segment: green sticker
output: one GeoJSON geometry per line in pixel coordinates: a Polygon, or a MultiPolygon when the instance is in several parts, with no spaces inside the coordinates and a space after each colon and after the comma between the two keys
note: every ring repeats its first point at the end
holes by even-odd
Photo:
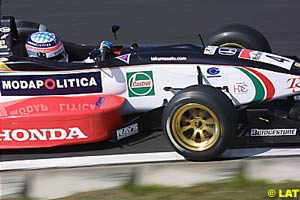
{"type": "Polygon", "coordinates": [[[154,86],[153,76],[153,72],[151,71],[142,71],[140,72],[130,72],[126,74],[127,80],[128,89],[129,97],[149,96],[151,96],[155,95],[154,86]]]}

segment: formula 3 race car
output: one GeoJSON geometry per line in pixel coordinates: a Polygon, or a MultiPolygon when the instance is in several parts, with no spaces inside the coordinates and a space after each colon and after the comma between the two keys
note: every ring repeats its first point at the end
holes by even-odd
{"type": "MultiPolygon", "coordinates": [[[[1,122],[0,149],[19,148],[37,148],[88,143],[111,139],[117,141],[143,132],[159,125],[176,151],[189,160],[206,160],[215,158],[228,148],[235,137],[247,137],[253,140],[274,143],[299,143],[300,97],[300,60],[292,56],[281,56],[272,54],[270,46],[262,34],[248,26],[235,24],[219,29],[208,41],[209,45],[200,46],[189,44],[181,44],[154,46],[141,46],[135,43],[130,46],[114,46],[110,56],[105,55],[105,51],[95,59],[95,63],[80,63],[97,46],[86,46],[63,41],[65,48],[69,56],[70,62],[60,62],[38,58],[29,58],[24,48],[26,37],[33,32],[47,29],[43,24],[19,20],[6,16],[1,18],[0,37],[0,118],[1,122]]],[[[112,26],[113,32],[116,33],[118,26],[112,26]]]]}

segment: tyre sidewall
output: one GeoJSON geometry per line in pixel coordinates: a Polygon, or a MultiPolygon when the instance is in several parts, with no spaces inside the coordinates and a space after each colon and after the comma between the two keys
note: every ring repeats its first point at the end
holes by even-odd
{"type": "Polygon", "coordinates": [[[208,40],[208,44],[213,45],[221,46],[227,43],[235,43],[243,46],[248,49],[258,50],[271,53],[271,48],[267,40],[262,33],[259,32],[255,29],[249,26],[241,24],[231,24],[220,29],[213,34],[208,40]]]}

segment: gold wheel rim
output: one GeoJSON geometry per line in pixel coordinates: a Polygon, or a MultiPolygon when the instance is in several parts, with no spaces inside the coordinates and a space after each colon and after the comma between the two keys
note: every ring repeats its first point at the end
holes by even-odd
{"type": "Polygon", "coordinates": [[[189,103],[179,108],[175,113],[171,123],[174,136],[179,144],[187,149],[195,151],[203,151],[208,149],[212,147],[218,140],[220,136],[220,124],[218,119],[212,110],[205,106],[200,104],[194,103],[189,103]]]}
{"type": "Polygon", "coordinates": [[[224,47],[235,47],[239,48],[246,49],[246,47],[240,44],[236,43],[225,43],[219,46],[224,47]]]}

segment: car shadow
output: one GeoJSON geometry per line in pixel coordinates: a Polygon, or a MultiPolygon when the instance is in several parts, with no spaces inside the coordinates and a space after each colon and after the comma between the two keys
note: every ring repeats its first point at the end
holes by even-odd
{"type": "Polygon", "coordinates": [[[166,138],[162,136],[161,132],[155,131],[157,132],[150,132],[144,133],[140,135],[135,135],[129,138],[116,142],[110,141],[111,140],[85,144],[80,144],[74,145],[43,148],[14,149],[4,149],[0,150],[0,161],[17,160],[39,159],[48,158],[73,157],[84,156],[113,155],[118,154],[139,153],[154,152],[158,150],[165,151],[172,151],[171,147],[166,140],[166,138]],[[153,147],[153,144],[158,144],[164,148],[153,147]],[[159,144],[162,143],[162,145],[159,144]]]}
{"type": "MultiPolygon", "coordinates": [[[[70,157],[93,156],[107,155],[126,154],[144,153],[165,152],[170,152],[175,151],[168,140],[161,131],[155,131],[153,132],[146,132],[142,134],[138,134],[115,143],[111,141],[105,141],[86,144],[73,145],[34,149],[5,149],[0,150],[0,161],[25,160],[52,158],[70,157]]],[[[277,148],[291,148],[295,147],[295,144],[276,144],[252,143],[246,138],[237,138],[232,143],[229,149],[228,149],[219,157],[211,161],[222,160],[230,160],[253,157],[260,157],[266,155],[271,155],[270,150],[277,148]]]]}

